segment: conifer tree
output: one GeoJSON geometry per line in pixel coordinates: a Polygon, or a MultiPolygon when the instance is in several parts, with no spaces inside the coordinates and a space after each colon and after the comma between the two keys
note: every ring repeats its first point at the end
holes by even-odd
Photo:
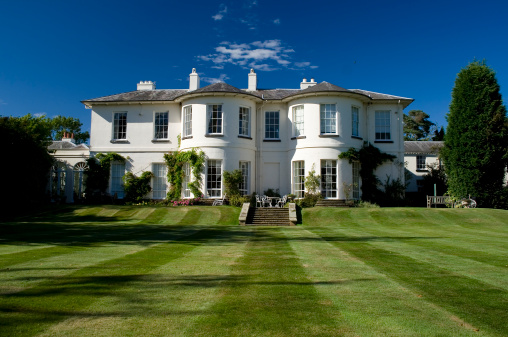
{"type": "Polygon", "coordinates": [[[484,207],[505,207],[499,203],[504,201],[502,196],[503,182],[508,156],[508,131],[506,125],[506,108],[503,104],[499,86],[496,79],[494,71],[486,65],[485,61],[474,61],[460,71],[456,79],[449,111],[447,115],[448,125],[445,136],[445,145],[443,149],[444,164],[447,175],[450,194],[457,197],[463,197],[469,195],[477,197],[480,205],[484,207]]]}

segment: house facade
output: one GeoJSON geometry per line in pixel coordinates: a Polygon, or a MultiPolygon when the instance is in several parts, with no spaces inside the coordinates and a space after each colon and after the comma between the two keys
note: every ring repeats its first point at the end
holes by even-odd
{"type": "MultiPolygon", "coordinates": [[[[298,198],[305,194],[304,179],[312,169],[321,176],[321,194],[328,199],[344,199],[343,184],[357,183],[353,198],[360,198],[359,162],[351,164],[346,160],[338,159],[338,155],[352,147],[360,149],[364,142],[371,142],[382,151],[397,156],[395,162],[383,165],[375,172],[383,182],[387,177],[404,179],[403,111],[413,99],[356,89],[345,89],[329,83],[303,80],[297,89],[257,89],[257,75],[253,70],[248,74],[247,89],[240,89],[222,82],[201,87],[198,73],[193,68],[188,89],[156,89],[155,83],[147,81],[138,83],[135,91],[81,101],[91,112],[90,154],[116,152],[128,159],[126,163],[113,163],[109,193],[123,197],[121,178],[127,170],[139,176],[144,170],[155,173],[150,198],[164,199],[168,189],[163,154],[174,151],[200,148],[206,155],[202,190],[207,198],[220,198],[224,192],[222,172],[241,169],[244,177],[241,190],[244,194],[261,193],[269,189],[278,190],[282,194],[294,193],[298,198]]],[[[192,197],[187,185],[191,167],[185,166],[186,176],[182,190],[182,198],[192,197]]]]}
{"type": "Polygon", "coordinates": [[[441,167],[442,163],[439,155],[439,151],[444,145],[444,141],[404,141],[405,153],[405,158],[407,173],[407,182],[406,192],[421,192],[423,179],[423,176],[429,173],[428,166],[436,165],[437,167],[441,167]]]}

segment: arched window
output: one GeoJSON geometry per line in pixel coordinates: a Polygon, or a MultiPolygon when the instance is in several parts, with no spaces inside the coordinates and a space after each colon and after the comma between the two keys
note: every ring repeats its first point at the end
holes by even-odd
{"type": "Polygon", "coordinates": [[[82,199],[84,196],[84,185],[85,187],[84,171],[87,166],[85,162],[79,162],[74,166],[73,171],[73,177],[74,197],[75,201],[78,200],[82,199]]]}
{"type": "Polygon", "coordinates": [[[59,201],[65,197],[65,193],[66,171],[66,167],[65,163],[61,162],[56,162],[54,166],[51,168],[50,179],[50,187],[51,199],[54,200],[59,201]]]}

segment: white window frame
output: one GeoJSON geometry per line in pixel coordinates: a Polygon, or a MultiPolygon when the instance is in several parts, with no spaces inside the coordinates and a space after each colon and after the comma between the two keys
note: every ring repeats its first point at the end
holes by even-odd
{"type": "Polygon", "coordinates": [[[249,137],[250,137],[250,124],[251,126],[250,120],[250,116],[251,116],[249,107],[241,106],[239,108],[239,131],[238,131],[240,136],[249,137]]]}
{"type": "Polygon", "coordinates": [[[292,136],[295,137],[303,136],[305,135],[304,124],[304,106],[303,104],[301,105],[297,105],[292,107],[292,136]]]}
{"type": "Polygon", "coordinates": [[[264,139],[271,140],[279,140],[280,138],[280,111],[265,111],[265,118],[264,139]],[[276,126],[276,130],[270,130],[269,132],[268,128],[273,125],[273,126],[276,126]],[[271,116],[269,118],[269,114],[274,114],[274,115],[273,119],[271,116]],[[277,118],[275,118],[275,114],[277,114],[277,118]],[[272,121],[277,123],[271,123],[272,121]],[[275,137],[270,137],[273,136],[275,137]]]}
{"type": "Polygon", "coordinates": [[[352,136],[356,137],[360,137],[359,130],[359,119],[360,109],[358,106],[354,106],[354,104],[351,108],[352,128],[352,136]]]}
{"type": "Polygon", "coordinates": [[[416,170],[418,171],[422,171],[427,170],[426,161],[426,156],[422,155],[417,155],[416,158],[416,170]]]}
{"type": "Polygon", "coordinates": [[[73,186],[75,197],[78,199],[82,199],[84,195],[84,189],[86,182],[84,172],[87,166],[86,162],[79,162],[73,166],[73,186]]]}
{"type": "Polygon", "coordinates": [[[188,105],[183,107],[182,112],[182,119],[183,123],[182,124],[183,129],[182,131],[183,137],[188,137],[192,136],[192,105],[188,105]]]}
{"type": "Polygon", "coordinates": [[[189,184],[192,180],[192,171],[191,166],[189,162],[185,162],[183,166],[184,176],[182,183],[182,187],[183,197],[186,198],[191,198],[194,196],[193,195],[189,186],[189,184]]]}
{"type": "Polygon", "coordinates": [[[169,111],[161,112],[154,112],[154,139],[157,140],[167,140],[169,137],[169,111]],[[165,114],[166,116],[165,121],[163,118],[163,122],[162,125],[158,125],[158,116],[163,115],[161,114],[165,114]],[[160,129],[162,129],[162,135],[161,137],[161,133],[160,129]],[[164,138],[164,134],[165,132],[165,136],[164,138]]]}
{"type": "Polygon", "coordinates": [[[223,104],[207,104],[207,135],[223,135],[224,127],[224,119],[223,104]],[[215,124],[214,121],[218,121],[215,124]],[[217,108],[214,110],[215,106],[217,108]]]}
{"type": "Polygon", "coordinates": [[[337,116],[338,114],[337,107],[337,103],[320,103],[320,135],[338,135],[338,120],[337,116]],[[327,110],[328,107],[333,107],[333,110],[327,110]],[[327,116],[327,112],[331,113],[330,116],[327,116]],[[331,115],[334,113],[333,118],[331,115]],[[331,121],[328,124],[327,121],[331,121]]]}
{"type": "Polygon", "coordinates": [[[207,161],[206,188],[208,197],[213,198],[222,198],[222,160],[216,159],[210,159],[207,161]],[[213,170],[215,167],[215,171],[213,170]],[[218,168],[218,173],[217,171],[218,168]]]}
{"type": "Polygon", "coordinates": [[[296,197],[297,198],[303,198],[305,195],[305,161],[293,161],[292,170],[293,168],[293,183],[292,185],[293,189],[293,193],[296,197]]]}
{"type": "Polygon", "coordinates": [[[152,179],[152,199],[166,199],[167,195],[167,167],[165,163],[152,163],[152,171],[154,176],[152,179]]]}
{"type": "Polygon", "coordinates": [[[112,197],[116,192],[118,200],[119,199],[123,199],[124,197],[124,187],[122,178],[125,174],[125,163],[117,162],[112,162],[111,165],[111,184],[110,193],[112,197]]]}
{"type": "Polygon", "coordinates": [[[112,134],[112,139],[115,140],[125,140],[127,139],[126,134],[127,136],[127,125],[128,119],[127,112],[123,111],[119,112],[113,112],[112,134]],[[125,124],[123,128],[121,131],[121,127],[120,123],[125,124]],[[120,118],[124,116],[124,120],[120,118]]]}
{"type": "Polygon", "coordinates": [[[250,193],[249,185],[250,169],[250,162],[246,161],[240,161],[239,164],[239,169],[241,170],[242,174],[242,181],[240,184],[239,189],[242,195],[249,195],[250,193]]]}
{"type": "Polygon", "coordinates": [[[375,113],[375,141],[391,141],[391,110],[376,110],[375,113]]]}
{"type": "Polygon", "coordinates": [[[323,159],[321,162],[321,192],[324,199],[337,199],[338,195],[338,190],[337,185],[338,179],[337,160],[323,159]]]}
{"type": "Polygon", "coordinates": [[[358,161],[353,161],[352,166],[352,174],[353,190],[353,194],[352,192],[353,199],[358,200],[360,199],[360,162],[358,161]]]}

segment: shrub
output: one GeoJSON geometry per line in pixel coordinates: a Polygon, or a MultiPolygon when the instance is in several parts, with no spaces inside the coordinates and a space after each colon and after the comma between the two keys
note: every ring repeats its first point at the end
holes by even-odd
{"type": "Polygon", "coordinates": [[[322,198],[321,194],[317,193],[306,193],[304,197],[305,198],[298,199],[296,202],[297,205],[303,208],[314,207],[318,201],[322,199],[322,198]]]}
{"type": "Polygon", "coordinates": [[[243,205],[243,203],[246,203],[250,202],[251,197],[250,196],[246,196],[234,195],[230,197],[228,197],[229,204],[236,207],[242,207],[243,205]]]}
{"type": "Polygon", "coordinates": [[[125,199],[128,201],[141,202],[144,196],[149,193],[152,189],[150,185],[150,182],[153,176],[153,173],[148,171],[149,172],[143,172],[140,177],[136,177],[132,172],[128,172],[123,176],[125,195],[125,199]]]}
{"type": "Polygon", "coordinates": [[[376,203],[371,203],[367,201],[361,201],[361,200],[356,203],[356,207],[363,208],[379,208],[379,205],[375,204],[376,203]]]}

